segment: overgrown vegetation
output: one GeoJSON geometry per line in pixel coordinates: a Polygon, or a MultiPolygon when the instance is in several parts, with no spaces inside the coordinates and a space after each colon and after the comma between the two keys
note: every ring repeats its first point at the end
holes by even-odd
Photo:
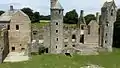
{"type": "Polygon", "coordinates": [[[71,24],[76,24],[78,21],[78,15],[75,9],[74,10],[67,12],[65,16],[64,17],[64,23],[71,24]]]}
{"type": "Polygon", "coordinates": [[[4,12],[5,11],[0,10],[0,14],[1,16],[4,12]]]}

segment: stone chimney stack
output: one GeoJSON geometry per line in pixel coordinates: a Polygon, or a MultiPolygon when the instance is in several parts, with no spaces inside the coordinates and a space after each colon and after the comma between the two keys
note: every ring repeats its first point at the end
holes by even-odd
{"type": "Polygon", "coordinates": [[[14,9],[12,5],[10,7],[10,11],[13,11],[14,9]]]}
{"type": "Polygon", "coordinates": [[[96,15],[96,20],[98,24],[99,22],[99,12],[97,12],[96,15]]]}
{"type": "Polygon", "coordinates": [[[84,11],[85,10],[81,10],[80,17],[83,17],[84,11]]]}

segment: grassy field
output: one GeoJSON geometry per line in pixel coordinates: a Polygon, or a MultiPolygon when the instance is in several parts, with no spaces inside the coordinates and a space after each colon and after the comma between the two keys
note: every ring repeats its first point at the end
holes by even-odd
{"type": "Polygon", "coordinates": [[[36,22],[31,24],[32,26],[33,27],[40,28],[49,24],[51,22],[48,20],[40,20],[40,23],[36,22]]]}
{"type": "Polygon", "coordinates": [[[30,60],[26,62],[12,63],[6,63],[0,64],[0,68],[80,68],[80,67],[90,63],[91,64],[95,64],[100,65],[106,68],[120,68],[120,49],[115,49],[113,53],[106,53],[96,56],[87,56],[73,55],[73,57],[70,57],[72,58],[62,55],[48,55],[50,54],[44,55],[40,55],[32,56],[32,60],[31,58],[30,60]]]}
{"type": "MultiPolygon", "coordinates": [[[[40,23],[37,22],[33,23],[32,22],[32,27],[35,27],[40,28],[44,26],[49,25],[50,21],[51,20],[40,20],[40,23]]],[[[64,23],[65,26],[72,27],[70,28],[76,27],[76,24],[66,24],[64,23]]]]}

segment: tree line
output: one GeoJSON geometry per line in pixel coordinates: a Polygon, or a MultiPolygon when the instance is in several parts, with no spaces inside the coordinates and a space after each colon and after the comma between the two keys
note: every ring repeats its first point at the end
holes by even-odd
{"type": "MultiPolygon", "coordinates": [[[[22,8],[21,10],[26,14],[28,15],[31,21],[31,23],[40,23],[40,20],[50,20],[50,15],[44,16],[45,15],[40,15],[40,13],[38,12],[32,12],[34,11],[30,8],[22,8]]],[[[1,10],[0,11],[0,15],[1,15],[6,11],[1,10]]]]}

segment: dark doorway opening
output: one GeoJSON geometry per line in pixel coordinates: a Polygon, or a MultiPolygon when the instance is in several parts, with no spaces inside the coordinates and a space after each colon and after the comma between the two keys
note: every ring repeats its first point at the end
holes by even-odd
{"type": "Polygon", "coordinates": [[[80,38],[80,43],[83,43],[84,45],[84,35],[81,35],[80,38]]]}
{"type": "Polygon", "coordinates": [[[69,53],[65,53],[66,56],[72,57],[73,56],[69,53]]]}
{"type": "Polygon", "coordinates": [[[46,48],[46,53],[48,53],[48,48],[46,48]]]}

